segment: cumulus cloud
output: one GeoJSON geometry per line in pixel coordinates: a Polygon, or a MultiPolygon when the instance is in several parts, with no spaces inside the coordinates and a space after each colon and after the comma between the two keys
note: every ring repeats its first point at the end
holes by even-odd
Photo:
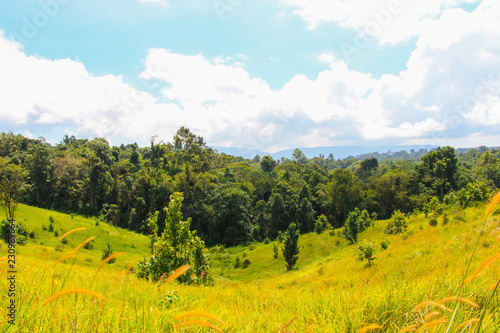
{"type": "Polygon", "coordinates": [[[281,0],[281,3],[290,6],[294,9],[293,13],[299,16],[308,23],[308,28],[313,29],[323,22],[336,22],[342,26],[355,29],[379,40],[383,44],[387,43],[394,44],[404,41],[413,36],[418,36],[422,30],[426,29],[429,21],[440,16],[444,10],[455,7],[464,3],[476,3],[478,0],[421,0],[417,1],[411,0],[354,0],[350,1],[338,0],[325,1],[321,0],[281,0]]]}
{"type": "Polygon", "coordinates": [[[429,18],[428,29],[422,30],[405,70],[396,75],[388,74],[378,78],[351,69],[331,52],[320,53],[316,59],[330,66],[312,79],[298,73],[280,89],[271,89],[264,79],[252,77],[246,69],[242,56],[209,58],[202,55],[183,55],[164,49],[149,49],[144,62],[144,68],[139,77],[144,85],[135,87],[114,75],[96,76],[90,74],[82,63],[68,59],[49,60],[25,55],[21,45],[6,39],[0,31],[0,121],[45,126],[50,124],[73,125],[78,131],[109,138],[122,136],[144,142],[153,134],[159,134],[161,140],[170,140],[178,126],[187,126],[213,144],[272,151],[290,147],[309,147],[321,145],[352,145],[373,142],[452,144],[478,141],[482,138],[492,140],[500,138],[496,133],[500,124],[500,30],[500,5],[494,0],[485,0],[471,13],[458,9],[447,9],[429,18]],[[161,87],[161,96],[156,96],[148,89],[151,85],[161,87]]]}

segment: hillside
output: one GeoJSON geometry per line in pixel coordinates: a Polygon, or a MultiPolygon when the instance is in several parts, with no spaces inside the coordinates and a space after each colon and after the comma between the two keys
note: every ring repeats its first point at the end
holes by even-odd
{"type": "MultiPolygon", "coordinates": [[[[376,323],[382,326],[382,332],[398,332],[404,327],[443,318],[448,310],[427,306],[413,312],[416,305],[424,301],[435,301],[455,295],[467,267],[467,261],[478,238],[484,214],[484,207],[447,211],[449,223],[443,224],[443,216],[437,217],[438,225],[434,228],[422,214],[410,218],[408,231],[401,235],[385,235],[383,231],[388,221],[379,221],[358,236],[360,241],[365,239],[375,244],[387,241],[389,248],[376,254],[377,259],[372,266],[356,260],[358,249],[338,237],[340,229],[330,233],[302,235],[299,241],[300,249],[298,269],[287,273],[281,252],[278,259],[273,259],[272,244],[255,243],[245,247],[211,249],[215,282],[213,287],[182,286],[177,284],[164,285],[137,279],[130,269],[135,261],[148,252],[149,238],[100,223],[98,227],[95,220],[20,205],[17,219],[36,231],[38,238],[24,246],[18,246],[18,320],[16,328],[20,331],[52,331],[56,326],[65,331],[117,331],[146,332],[177,328],[180,333],[185,330],[183,323],[190,319],[211,323],[225,332],[272,332],[294,319],[287,330],[294,332],[356,332],[359,328],[376,323]],[[117,258],[116,263],[99,269],[102,250],[108,241],[116,252],[127,252],[117,258]],[[68,235],[69,243],[60,248],[61,242],[52,234],[42,228],[49,225],[49,216],[53,217],[59,235],[74,228],[88,228],[68,235]],[[54,261],[68,254],[81,242],[91,236],[96,236],[94,250],[81,249],[74,259],[66,259],[55,265],[54,261]],[[55,292],[76,288],[82,296],[58,295],[57,301],[45,303],[55,292]],[[232,268],[236,257],[248,259],[251,263],[248,268],[232,268]],[[86,289],[98,294],[92,296],[84,295],[86,289]],[[183,313],[189,318],[173,317],[183,313]],[[100,294],[107,300],[98,300],[100,294]],[[193,314],[188,311],[204,311],[193,314]],[[212,318],[223,320],[223,324],[212,318]]],[[[460,295],[482,306],[486,303],[490,285],[497,281],[500,266],[492,261],[484,274],[465,285],[460,295]]],[[[487,223],[467,276],[471,275],[483,260],[495,254],[500,225],[496,214],[487,223]]],[[[479,316],[480,311],[466,304],[459,309],[457,324],[479,316]]],[[[499,320],[488,316],[484,332],[496,332],[500,326],[499,320]]],[[[492,314],[498,309],[498,300],[494,299],[489,307],[492,314]]],[[[6,289],[6,271],[2,270],[1,288],[6,289]]],[[[6,256],[6,245],[1,247],[2,257],[6,256]]],[[[4,321],[2,331],[10,330],[4,321]]],[[[200,328],[200,332],[213,331],[208,328],[200,328]]],[[[445,305],[454,310],[454,302],[445,305]]]]}

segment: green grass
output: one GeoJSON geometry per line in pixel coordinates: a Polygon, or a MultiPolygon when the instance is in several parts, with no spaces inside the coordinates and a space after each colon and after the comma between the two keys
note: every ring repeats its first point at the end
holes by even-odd
{"type": "MultiPolygon", "coordinates": [[[[212,332],[210,328],[186,328],[177,326],[185,320],[204,320],[227,332],[274,332],[294,318],[287,330],[295,332],[357,332],[360,328],[376,323],[383,327],[369,332],[397,332],[410,325],[428,323],[435,319],[451,318],[451,314],[441,310],[431,319],[424,318],[437,309],[426,306],[418,311],[412,311],[422,301],[436,301],[455,295],[464,277],[467,264],[483,223],[484,207],[448,211],[450,223],[443,225],[440,216],[436,228],[428,224],[430,217],[418,216],[410,218],[408,233],[386,236],[383,231],[388,221],[379,221],[359,235],[359,241],[365,239],[377,245],[384,240],[389,244],[387,250],[378,252],[373,266],[356,260],[358,249],[338,237],[340,229],[332,237],[329,233],[304,235],[299,238],[300,251],[297,270],[287,273],[281,252],[278,259],[273,259],[273,243],[226,249],[212,248],[214,287],[185,286],[174,283],[159,287],[157,283],[138,279],[126,268],[128,264],[148,253],[149,239],[145,236],[118,229],[101,222],[97,227],[94,220],[24,206],[20,206],[18,216],[29,228],[40,228],[38,240],[18,247],[18,323],[15,328],[0,323],[0,331],[75,332],[129,332],[176,331],[212,332]],[[49,216],[53,217],[60,233],[83,227],[88,229],[71,234],[62,254],[54,249],[61,241],[40,227],[49,225],[49,216]],[[53,293],[73,288],[90,290],[106,297],[105,302],[84,294],[60,296],[56,301],[43,305],[53,293]],[[116,252],[126,252],[115,264],[107,265],[98,271],[102,250],[108,241],[116,252]],[[69,253],[84,240],[92,236],[96,237],[94,250],[80,250],[75,259],[68,259],[54,266],[54,261],[69,253]],[[224,325],[210,318],[197,316],[176,320],[175,315],[188,311],[205,311],[222,320],[224,325]],[[232,268],[236,256],[252,261],[248,268],[232,268]]],[[[482,275],[462,287],[461,295],[484,307],[491,293],[489,289],[500,277],[500,263],[494,261],[482,275]]],[[[471,275],[485,259],[500,251],[494,247],[500,231],[499,215],[494,215],[487,223],[467,277],[471,275]]],[[[450,332],[470,332],[457,327],[460,323],[480,316],[480,310],[461,304],[450,332]]],[[[487,315],[482,332],[499,332],[500,317],[487,315]]],[[[488,314],[498,313],[499,301],[496,296],[488,306],[488,314]]],[[[0,271],[0,289],[7,290],[6,269],[0,271]]],[[[445,332],[446,325],[438,324],[426,332],[445,332]]],[[[2,258],[7,255],[4,244],[0,250],[2,258]]],[[[5,319],[5,307],[1,306],[0,315],[5,319]]],[[[454,310],[456,303],[445,304],[454,310]]]]}

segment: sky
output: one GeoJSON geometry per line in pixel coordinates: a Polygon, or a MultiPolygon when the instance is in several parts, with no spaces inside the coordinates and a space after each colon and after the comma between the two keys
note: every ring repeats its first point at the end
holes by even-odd
{"type": "Polygon", "coordinates": [[[169,143],[178,128],[185,125],[211,145],[255,149],[272,153],[286,148],[355,145],[451,145],[457,147],[500,146],[500,0],[126,0],[0,0],[0,131],[10,131],[34,138],[44,137],[50,143],[59,143],[65,134],[83,138],[104,137],[112,145],[137,142],[141,146],[149,145],[152,136],[169,143]]]}

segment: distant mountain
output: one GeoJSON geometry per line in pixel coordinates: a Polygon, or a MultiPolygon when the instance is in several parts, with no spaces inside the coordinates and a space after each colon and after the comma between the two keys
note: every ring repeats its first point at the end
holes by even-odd
{"type": "MultiPolygon", "coordinates": [[[[326,158],[331,152],[335,159],[342,159],[351,156],[357,156],[363,154],[378,152],[379,153],[396,152],[404,150],[410,152],[412,149],[416,151],[423,149],[429,150],[439,147],[434,145],[402,145],[400,146],[334,146],[326,147],[304,148],[299,148],[306,156],[308,158],[312,158],[321,154],[326,158]]],[[[221,153],[225,153],[230,155],[239,156],[246,158],[252,158],[257,154],[261,157],[266,155],[270,155],[275,159],[281,159],[281,157],[290,158],[291,160],[294,149],[287,149],[271,154],[265,152],[252,149],[229,147],[212,146],[212,148],[217,150],[221,153]]]]}

